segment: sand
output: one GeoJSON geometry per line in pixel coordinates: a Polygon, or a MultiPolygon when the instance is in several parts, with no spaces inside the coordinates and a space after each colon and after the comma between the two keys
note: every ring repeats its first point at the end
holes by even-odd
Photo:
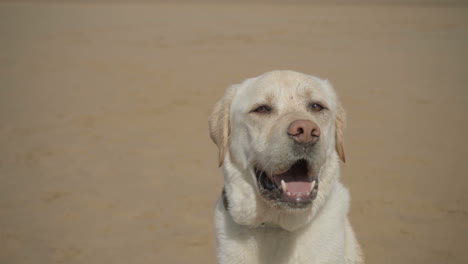
{"type": "Polygon", "coordinates": [[[0,3],[0,264],[53,263],[215,263],[213,208],[222,187],[222,177],[216,161],[217,151],[208,136],[207,120],[212,107],[228,85],[273,69],[293,69],[327,78],[335,85],[348,113],[348,125],[345,133],[347,162],[343,167],[342,179],[352,194],[351,220],[369,263],[468,263],[468,196],[467,191],[468,151],[466,137],[468,133],[468,8],[458,6],[428,5],[326,5],[247,3],[206,3],[112,4],[107,1],[92,3],[0,3]]]}

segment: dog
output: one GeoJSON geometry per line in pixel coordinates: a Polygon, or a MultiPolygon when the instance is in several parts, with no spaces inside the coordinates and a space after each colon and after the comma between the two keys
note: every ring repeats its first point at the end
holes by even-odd
{"type": "Polygon", "coordinates": [[[215,209],[215,217],[217,252],[217,262],[221,264],[247,263],[283,264],[342,263],[350,264],[364,263],[361,250],[348,219],[350,196],[348,190],[339,182],[340,162],[345,162],[343,135],[345,120],[345,112],[330,82],[313,76],[291,71],[272,71],[231,86],[226,91],[224,95],[216,104],[209,120],[210,136],[219,149],[218,161],[224,175],[224,187],[215,209]]]}

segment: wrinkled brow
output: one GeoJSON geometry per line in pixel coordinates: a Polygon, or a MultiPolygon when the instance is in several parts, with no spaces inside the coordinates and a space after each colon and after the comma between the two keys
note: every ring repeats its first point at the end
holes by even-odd
{"type": "Polygon", "coordinates": [[[273,94],[267,94],[265,97],[265,99],[263,101],[268,104],[274,103],[273,102],[274,97],[273,94]]]}
{"type": "Polygon", "coordinates": [[[308,99],[312,99],[312,90],[310,89],[306,89],[304,93],[304,97],[308,99]]]}

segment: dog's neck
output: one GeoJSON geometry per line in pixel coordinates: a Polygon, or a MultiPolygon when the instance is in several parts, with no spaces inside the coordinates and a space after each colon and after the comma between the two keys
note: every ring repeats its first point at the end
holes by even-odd
{"type": "Polygon", "coordinates": [[[323,166],[320,179],[319,178],[320,187],[316,198],[313,202],[311,207],[294,212],[289,211],[285,209],[274,208],[260,196],[254,178],[250,175],[248,171],[244,171],[234,164],[228,155],[225,160],[223,168],[225,183],[222,194],[223,203],[225,208],[228,213],[237,224],[247,226],[251,228],[278,227],[289,231],[293,231],[305,226],[317,215],[326,202],[331,189],[335,186],[339,178],[339,161],[337,155],[332,155],[323,166]]]}

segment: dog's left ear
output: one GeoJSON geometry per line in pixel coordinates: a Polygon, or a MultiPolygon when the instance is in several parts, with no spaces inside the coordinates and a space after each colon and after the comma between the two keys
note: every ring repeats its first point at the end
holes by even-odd
{"type": "Polygon", "coordinates": [[[335,121],[335,142],[336,146],[335,147],[338,154],[343,163],[346,161],[344,149],[344,131],[346,119],[346,114],[340,102],[337,107],[337,111],[335,121]]]}
{"type": "Polygon", "coordinates": [[[218,166],[221,167],[223,163],[224,159],[228,146],[230,131],[230,108],[232,100],[234,96],[236,86],[230,86],[226,91],[224,95],[216,104],[210,116],[209,123],[209,128],[210,136],[213,141],[218,147],[219,151],[218,160],[218,166]]]}

